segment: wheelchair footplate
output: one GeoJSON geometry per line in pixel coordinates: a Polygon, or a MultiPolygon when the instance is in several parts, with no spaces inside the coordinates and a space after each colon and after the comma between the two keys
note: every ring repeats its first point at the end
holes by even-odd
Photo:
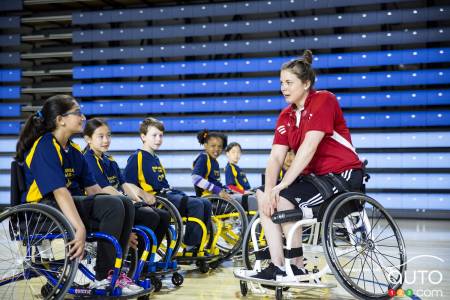
{"type": "Polygon", "coordinates": [[[139,298],[144,299],[141,297],[149,297],[151,293],[153,293],[155,289],[154,285],[150,285],[149,287],[141,291],[132,294],[126,295],[121,294],[121,288],[116,288],[112,291],[110,287],[106,289],[94,289],[86,287],[72,287],[68,290],[68,294],[65,297],[65,299],[126,299],[134,299],[139,298]]]}
{"type": "Polygon", "coordinates": [[[233,273],[236,278],[240,280],[240,287],[242,295],[246,296],[249,290],[248,285],[250,285],[250,289],[252,293],[261,294],[267,294],[267,288],[276,290],[276,299],[281,299],[283,290],[287,290],[289,288],[307,289],[328,288],[335,288],[337,285],[333,283],[322,282],[318,274],[316,273],[311,273],[306,275],[294,276],[281,276],[276,279],[278,280],[265,280],[252,277],[258,273],[253,270],[239,269],[235,269],[233,273]]]}

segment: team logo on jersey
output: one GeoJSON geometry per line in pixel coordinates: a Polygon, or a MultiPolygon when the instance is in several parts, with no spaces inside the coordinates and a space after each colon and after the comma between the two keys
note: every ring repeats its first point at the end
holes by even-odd
{"type": "Polygon", "coordinates": [[[281,135],[284,135],[286,133],[286,129],[284,125],[282,125],[278,127],[277,130],[281,135]]]}

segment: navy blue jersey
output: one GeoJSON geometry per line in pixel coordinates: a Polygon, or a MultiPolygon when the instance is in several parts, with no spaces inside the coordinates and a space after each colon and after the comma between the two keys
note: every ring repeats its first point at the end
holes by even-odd
{"type": "Polygon", "coordinates": [[[124,172],[126,182],[132,183],[142,188],[144,191],[155,194],[159,191],[165,188],[170,188],[170,187],[166,178],[166,174],[165,170],[156,154],[154,155],[146,151],[139,149],[128,158],[127,165],[124,172]]]}
{"type": "Polygon", "coordinates": [[[123,183],[125,182],[123,176],[119,167],[117,163],[113,158],[113,157],[107,154],[102,154],[102,157],[97,156],[93,150],[89,149],[85,151],[84,156],[97,182],[100,186],[102,188],[109,186],[111,186],[120,191],[123,183]]]}
{"type": "MultiPolygon", "coordinates": [[[[206,180],[214,185],[219,187],[224,188],[221,182],[220,173],[220,169],[219,164],[216,159],[212,158],[206,153],[202,151],[195,159],[193,163],[193,168],[192,175],[198,175],[202,177],[206,180]]],[[[203,190],[202,196],[211,194],[211,192],[207,190],[203,190]]]]}
{"type": "Polygon", "coordinates": [[[226,185],[229,186],[236,186],[239,190],[243,191],[248,190],[251,188],[247,178],[246,176],[238,166],[229,162],[226,166],[225,169],[225,175],[226,185]]]}
{"type": "Polygon", "coordinates": [[[84,195],[84,188],[92,186],[96,184],[95,180],[81,151],[79,146],[69,139],[66,150],[62,147],[51,133],[46,133],[35,141],[31,149],[25,153],[25,160],[24,169],[27,191],[22,197],[22,202],[37,202],[46,197],[53,198],[52,192],[57,189],[63,187],[67,187],[71,194],[75,196],[80,196],[84,195]]]}

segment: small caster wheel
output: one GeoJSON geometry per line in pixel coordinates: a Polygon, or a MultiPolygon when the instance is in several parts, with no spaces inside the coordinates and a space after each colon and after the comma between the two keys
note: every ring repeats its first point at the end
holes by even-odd
{"type": "Polygon", "coordinates": [[[47,282],[46,284],[41,287],[41,295],[45,298],[49,297],[53,290],[53,286],[47,282]]]}
{"type": "Polygon", "coordinates": [[[183,284],[184,280],[184,277],[180,274],[178,272],[174,272],[176,273],[173,273],[172,278],[172,282],[175,286],[179,286],[183,284]]]}
{"type": "Polygon", "coordinates": [[[281,287],[277,287],[276,290],[276,300],[282,300],[283,298],[283,289],[281,287]]]}
{"type": "Polygon", "coordinates": [[[215,269],[219,267],[220,263],[220,262],[216,260],[217,261],[213,261],[209,263],[210,268],[215,269]]]}
{"type": "Polygon", "coordinates": [[[151,279],[151,283],[154,287],[154,291],[157,292],[159,292],[161,290],[162,286],[162,281],[158,278],[154,277],[152,278],[151,279]]]}
{"type": "Polygon", "coordinates": [[[247,282],[241,280],[240,282],[240,286],[241,294],[244,296],[246,296],[248,292],[248,289],[247,282]]]}
{"type": "Polygon", "coordinates": [[[198,266],[201,273],[207,273],[209,270],[209,266],[206,262],[202,261],[201,261],[198,266]]]}

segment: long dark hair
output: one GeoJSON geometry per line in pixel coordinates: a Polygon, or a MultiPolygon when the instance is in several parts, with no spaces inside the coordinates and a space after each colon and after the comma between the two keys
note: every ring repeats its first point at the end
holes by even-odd
{"type": "Polygon", "coordinates": [[[220,138],[223,142],[223,147],[225,148],[227,145],[227,137],[225,134],[218,132],[211,131],[211,132],[206,129],[204,129],[197,134],[197,139],[201,146],[207,143],[208,143],[209,139],[212,138],[220,138]]]}
{"type": "Polygon", "coordinates": [[[29,117],[22,129],[16,146],[16,154],[15,159],[19,161],[23,161],[25,152],[32,147],[33,143],[41,136],[46,133],[54,131],[56,128],[56,120],[57,116],[62,115],[73,108],[75,99],[69,95],[55,95],[46,100],[41,109],[29,117]]]}
{"type": "Polygon", "coordinates": [[[312,67],[313,59],[312,50],[305,50],[303,54],[300,58],[284,63],[281,68],[281,71],[287,70],[295,74],[304,84],[306,81],[310,81],[310,88],[314,87],[316,77],[315,72],[312,67]]]}

